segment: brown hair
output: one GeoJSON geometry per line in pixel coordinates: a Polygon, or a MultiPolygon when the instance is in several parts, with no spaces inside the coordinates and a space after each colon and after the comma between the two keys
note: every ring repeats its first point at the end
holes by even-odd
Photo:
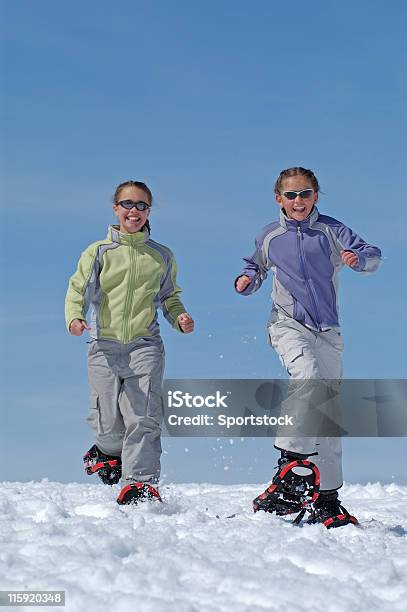
{"type": "MultiPolygon", "coordinates": [[[[136,187],[142,190],[147,195],[149,202],[148,202],[151,206],[153,202],[152,193],[148,186],[144,183],[140,181],[128,180],[118,185],[115,191],[113,198],[113,204],[117,204],[119,200],[120,192],[126,187],[136,187]]],[[[140,231],[147,229],[148,233],[152,232],[151,231],[149,220],[146,220],[146,222],[140,231]]]]}
{"type": "Polygon", "coordinates": [[[321,190],[317,179],[312,170],[301,167],[291,167],[280,172],[280,173],[275,183],[274,190],[275,193],[281,195],[281,190],[282,184],[285,179],[289,177],[296,176],[300,175],[305,176],[311,181],[313,188],[317,193],[321,190]]]}

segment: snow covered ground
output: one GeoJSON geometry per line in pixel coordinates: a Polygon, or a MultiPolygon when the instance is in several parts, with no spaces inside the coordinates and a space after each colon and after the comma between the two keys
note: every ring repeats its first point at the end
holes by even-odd
{"type": "MultiPolygon", "coordinates": [[[[66,590],[66,611],[79,612],[218,612],[293,611],[364,612],[407,611],[407,487],[394,484],[346,485],[341,492],[342,503],[361,520],[361,528],[350,526],[328,531],[320,525],[294,527],[289,520],[251,511],[251,501],[265,486],[241,485],[224,486],[205,484],[168,485],[160,488],[166,504],[156,502],[137,507],[119,507],[116,503],[118,489],[96,484],[62,484],[45,481],[40,482],[0,484],[0,590],[36,589],[66,590]],[[234,518],[223,518],[235,512],[240,513],[234,518]]],[[[12,610],[33,610],[26,606],[12,610]]]]}

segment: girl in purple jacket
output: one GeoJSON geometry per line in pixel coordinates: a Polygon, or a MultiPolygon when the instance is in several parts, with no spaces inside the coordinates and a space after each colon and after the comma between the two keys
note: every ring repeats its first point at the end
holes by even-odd
{"type": "MultiPolygon", "coordinates": [[[[247,265],[235,282],[236,291],[247,296],[258,290],[270,269],[273,273],[273,304],[268,328],[271,344],[278,354],[290,377],[290,386],[285,408],[304,423],[315,418],[315,406],[321,405],[321,390],[332,391],[332,382],[341,379],[343,342],[340,332],[338,314],[338,273],[345,265],[360,273],[371,273],[377,269],[381,260],[380,249],[367,243],[349,228],[334,218],[320,214],[316,206],[320,189],[318,181],[312,171],[301,167],[294,167],[282,171],[275,184],[275,198],[281,210],[279,220],[264,227],[256,239],[256,249],[251,257],[243,258],[247,265]]],[[[279,430],[274,446],[281,451],[278,469],[269,487],[253,501],[254,509],[283,515],[298,511],[298,522],[308,509],[310,513],[308,522],[320,522],[329,528],[357,522],[340,503],[337,491],[343,485],[342,474],[341,437],[321,436],[315,427],[306,437],[292,432],[284,436],[279,430]]]]}

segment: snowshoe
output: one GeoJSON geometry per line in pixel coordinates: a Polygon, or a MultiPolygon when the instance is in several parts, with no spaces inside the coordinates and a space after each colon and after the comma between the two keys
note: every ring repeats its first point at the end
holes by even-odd
{"type": "Polygon", "coordinates": [[[358,525],[358,520],[353,516],[341,505],[337,491],[326,492],[321,493],[310,512],[310,516],[307,521],[308,524],[322,523],[329,529],[351,524],[358,525]]]}
{"type": "Polygon", "coordinates": [[[300,513],[294,522],[299,523],[305,513],[307,506],[318,499],[319,494],[320,478],[319,470],[314,463],[306,459],[298,459],[300,455],[283,451],[282,456],[278,461],[278,470],[269,486],[265,491],[253,500],[253,507],[254,513],[261,510],[271,513],[275,512],[278,516],[282,516],[296,512],[300,513]]]}
{"type": "Polygon", "coordinates": [[[148,483],[136,482],[125,486],[121,491],[117,499],[117,503],[120,505],[137,504],[146,500],[154,500],[162,502],[161,497],[157,489],[148,483]]]}
{"type": "Polygon", "coordinates": [[[85,472],[90,475],[96,472],[104,484],[113,485],[118,483],[121,477],[122,468],[121,470],[121,458],[117,456],[113,456],[102,453],[98,447],[94,444],[83,457],[85,472]]]}

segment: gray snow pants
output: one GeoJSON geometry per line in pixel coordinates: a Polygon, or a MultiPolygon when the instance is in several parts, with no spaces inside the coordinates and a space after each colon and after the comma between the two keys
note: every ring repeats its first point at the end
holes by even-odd
{"type": "Polygon", "coordinates": [[[157,483],[160,475],[161,439],[161,427],[163,416],[162,391],[162,383],[164,367],[164,347],[160,336],[139,338],[127,344],[114,341],[99,339],[90,340],[88,351],[88,374],[91,391],[91,401],[87,421],[93,431],[95,443],[103,453],[122,457],[122,486],[137,481],[157,483]]]}
{"type": "MultiPolygon", "coordinates": [[[[290,382],[289,386],[289,395],[283,406],[288,415],[302,412],[301,419],[312,418],[312,410],[320,401],[320,390],[324,385],[320,383],[313,384],[311,380],[320,379],[326,380],[332,385],[339,385],[342,374],[342,363],[343,341],[339,331],[334,328],[320,332],[314,332],[293,319],[279,317],[268,326],[271,344],[278,354],[290,377],[292,394],[290,398],[290,382]],[[298,379],[304,380],[303,384],[299,383],[298,379]]],[[[275,443],[276,448],[309,455],[319,453],[309,458],[319,467],[321,478],[321,490],[337,489],[343,485],[342,468],[342,446],[340,437],[321,437],[310,435],[303,437],[296,435],[288,437],[277,432],[275,443]]]]}

